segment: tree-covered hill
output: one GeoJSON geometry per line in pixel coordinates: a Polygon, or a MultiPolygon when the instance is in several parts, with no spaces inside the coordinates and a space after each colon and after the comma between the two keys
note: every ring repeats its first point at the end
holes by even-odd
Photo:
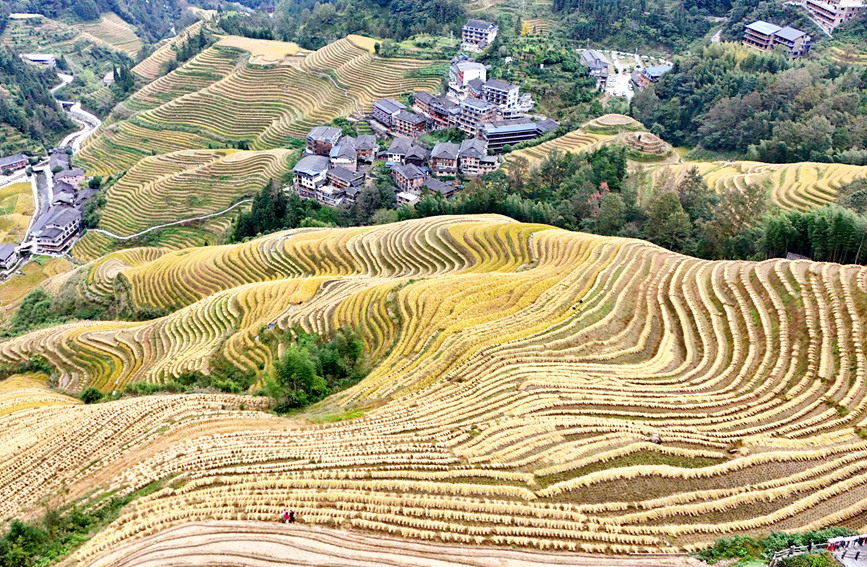
{"type": "Polygon", "coordinates": [[[48,147],[58,142],[62,135],[75,126],[61,110],[49,90],[58,80],[54,71],[40,69],[24,63],[14,51],[8,48],[0,48],[0,127],[7,135],[0,137],[0,154],[12,153],[28,149],[35,150],[41,146],[48,147]]]}
{"type": "Polygon", "coordinates": [[[792,60],[779,53],[761,53],[738,45],[722,44],[707,47],[697,53],[676,59],[674,69],[656,84],[636,95],[632,103],[633,115],[674,145],[696,146],[762,161],[783,163],[787,162],[810,161],[867,164],[867,111],[864,94],[867,83],[867,72],[862,68],[814,59],[792,60]]]}
{"type": "MultiPolygon", "coordinates": [[[[149,42],[153,43],[171,34],[173,24],[180,16],[182,5],[187,5],[181,0],[162,0],[158,2],[149,2],[141,0],[4,0],[4,7],[0,8],[8,13],[21,12],[42,14],[50,18],[70,17],[86,21],[94,21],[99,19],[101,13],[114,12],[125,21],[137,27],[141,37],[149,42]]],[[[2,14],[0,14],[0,32],[2,29],[2,14]]]]}

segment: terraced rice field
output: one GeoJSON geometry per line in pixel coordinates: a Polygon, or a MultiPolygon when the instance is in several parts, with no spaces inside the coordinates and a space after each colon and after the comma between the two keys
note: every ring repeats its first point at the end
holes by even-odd
{"type": "Polygon", "coordinates": [[[867,53],[852,51],[845,51],[837,47],[832,47],[831,50],[833,59],[838,62],[847,64],[860,65],[867,65],[867,53]]]}
{"type": "Polygon", "coordinates": [[[121,559],[126,567],[158,567],[168,562],[177,567],[223,564],[230,556],[235,567],[333,565],[345,567],[366,567],[387,565],[391,567],[551,567],[559,565],[573,567],[681,567],[704,564],[696,560],[682,557],[622,558],[570,553],[545,553],[470,546],[409,542],[397,538],[342,531],[323,527],[277,526],[271,523],[243,521],[203,522],[186,524],[124,546],[97,558],[90,565],[109,565],[121,559]]]}
{"type": "Polygon", "coordinates": [[[99,21],[95,22],[76,23],[76,27],[80,29],[108,45],[135,58],[143,46],[133,27],[114,13],[110,12],[102,14],[99,21]]]}
{"type": "Polygon", "coordinates": [[[0,243],[9,242],[19,244],[23,241],[31,219],[34,213],[34,202],[31,182],[14,183],[0,191],[0,239],[0,243]]]}
{"type": "Polygon", "coordinates": [[[192,221],[188,223],[155,230],[135,239],[127,240],[119,240],[101,233],[90,231],[77,241],[69,254],[80,262],[90,262],[120,249],[144,246],[170,250],[176,250],[199,246],[211,246],[225,241],[234,220],[240,211],[249,211],[249,205],[242,205],[226,214],[208,218],[202,221],[192,221]]]}
{"type": "Polygon", "coordinates": [[[132,68],[132,72],[144,79],[150,81],[156,79],[159,75],[161,67],[164,63],[176,60],[176,53],[174,48],[185,43],[191,37],[199,33],[204,24],[201,20],[183,29],[173,38],[168,39],[161,42],[156,47],[153,53],[132,68]]]}
{"type": "Polygon", "coordinates": [[[565,135],[532,147],[514,151],[506,155],[506,166],[517,157],[522,157],[526,159],[531,167],[536,166],[546,159],[553,150],[557,150],[567,153],[577,153],[594,150],[607,141],[612,140],[616,136],[605,134],[594,134],[586,132],[581,128],[565,135]]]}
{"type": "Polygon", "coordinates": [[[373,101],[383,97],[396,97],[402,94],[420,90],[433,92],[440,86],[441,78],[438,74],[427,77],[408,78],[409,74],[442,64],[440,60],[426,61],[410,59],[379,58],[373,55],[373,39],[355,35],[351,35],[328,45],[304,58],[302,68],[315,72],[333,71],[341,84],[345,86],[364,112],[371,112],[373,101]]]}
{"type": "Polygon", "coordinates": [[[42,257],[25,265],[21,270],[22,274],[16,274],[0,284],[0,313],[4,314],[41,283],[54,276],[68,272],[73,266],[67,259],[42,257]]]}
{"type": "Polygon", "coordinates": [[[225,210],[240,198],[257,194],[273,179],[280,180],[289,170],[289,157],[294,153],[290,150],[280,149],[264,151],[207,150],[182,151],[143,159],[129,170],[107,193],[106,204],[98,227],[125,237],[151,227],[170,223],[181,219],[198,217],[225,210]]]}
{"type": "Polygon", "coordinates": [[[216,350],[243,367],[267,366],[273,355],[255,337],[268,324],[326,332],[348,323],[357,326],[376,365],[367,378],[317,409],[361,417],[318,424],[233,409],[256,398],[166,395],[87,406],[41,408],[0,417],[0,517],[32,509],[47,494],[66,500],[89,494],[124,494],[169,476],[172,484],[131,504],[115,522],[76,552],[71,562],[99,565],[100,555],[142,542],[173,527],[200,521],[275,521],[283,508],[293,507],[302,523],[377,532],[429,542],[531,547],[551,551],[633,552],[693,550],[720,536],[836,525],[867,528],[867,441],[857,435],[867,427],[867,358],[864,341],[867,318],[867,267],[784,260],[713,262],[681,256],[642,241],[586,235],[492,216],[434,217],[363,229],[296,229],[241,244],[175,251],[137,249],[114,253],[80,269],[87,296],[107,298],[122,273],[134,305],[171,308],[172,315],[146,322],[79,322],[37,331],[0,343],[0,359],[11,363],[40,353],[60,368],[60,382],[76,391],[91,384],[109,391],[131,380],[156,381],[187,370],[207,370],[209,358],[216,350]]]}
{"type": "Polygon", "coordinates": [[[262,65],[277,64],[287,62],[287,58],[297,55],[302,51],[296,43],[257,39],[235,36],[227,36],[220,39],[218,45],[222,47],[230,47],[240,49],[251,54],[251,63],[262,65]]]}
{"type": "Polygon", "coordinates": [[[552,25],[551,20],[547,18],[531,18],[524,20],[527,25],[530,34],[546,35],[550,32],[552,25]]]}
{"type": "MultiPolygon", "coordinates": [[[[285,146],[291,138],[304,136],[312,127],[355,112],[358,108],[369,107],[373,99],[421,89],[431,90],[440,83],[438,77],[407,78],[406,73],[419,72],[437,62],[406,60],[375,60],[363,46],[372,39],[350,36],[307,56],[301,64],[257,65],[250,60],[251,54],[237,47],[246,45],[262,58],[270,56],[278,42],[254,42],[241,38],[220,40],[232,43],[234,47],[219,44],[205,51],[175,71],[155,81],[130,98],[97,135],[90,138],[79,156],[91,173],[106,174],[126,169],[146,156],[188,149],[201,149],[245,142],[253,149],[268,149],[285,146]]],[[[288,52],[298,47],[291,44],[279,44],[288,52]]]]}
{"type": "Polygon", "coordinates": [[[734,162],[687,162],[675,165],[662,166],[653,172],[653,180],[656,185],[662,177],[671,177],[678,178],[686,173],[691,167],[697,167],[710,186],[718,189],[734,187],[742,190],[751,185],[757,185],[768,191],[772,202],[786,209],[806,210],[811,207],[821,206],[834,201],[839,186],[861,177],[867,176],[867,167],[842,164],[813,163],[809,162],[789,164],[769,164],[757,162],[738,161],[734,162]]]}

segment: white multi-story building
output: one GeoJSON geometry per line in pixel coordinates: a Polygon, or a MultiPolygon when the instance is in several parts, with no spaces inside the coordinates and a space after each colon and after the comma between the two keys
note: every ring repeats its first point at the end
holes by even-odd
{"type": "Polygon", "coordinates": [[[483,50],[494,41],[498,32],[498,26],[492,23],[480,20],[470,19],[462,29],[462,38],[461,49],[467,51],[473,51],[478,52],[483,50]]]}

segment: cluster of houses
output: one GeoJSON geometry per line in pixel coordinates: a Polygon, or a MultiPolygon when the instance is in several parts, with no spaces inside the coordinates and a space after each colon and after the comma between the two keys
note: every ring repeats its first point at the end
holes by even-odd
{"type": "MultiPolygon", "coordinates": [[[[325,126],[314,127],[308,134],[305,155],[294,167],[294,189],[303,199],[314,199],[328,206],[350,205],[354,203],[375,159],[384,159],[398,189],[398,203],[416,203],[426,191],[451,198],[455,191],[454,179],[458,176],[478,176],[494,171],[500,166],[497,155],[507,146],[534,139],[558,127],[557,123],[544,117],[529,118],[525,115],[535,106],[529,94],[521,95],[519,86],[500,80],[487,78],[488,68],[460,53],[451,61],[448,92],[440,96],[424,92],[414,92],[411,106],[388,97],[373,102],[370,126],[381,138],[394,138],[387,150],[380,152],[376,135],[344,136],[340,128],[325,126]],[[429,151],[415,141],[426,132],[452,128],[459,129],[468,137],[460,143],[439,142],[429,151]]],[[[481,51],[496,37],[497,26],[471,19],[463,29],[462,50],[481,51]]]]}
{"type": "Polygon", "coordinates": [[[366,180],[371,166],[376,159],[383,159],[390,170],[398,190],[397,199],[399,203],[416,203],[426,190],[451,199],[455,191],[455,186],[435,177],[440,176],[453,181],[456,175],[476,176],[495,171],[499,165],[498,159],[488,154],[486,143],[479,139],[464,140],[461,144],[445,142],[437,143],[430,152],[416,143],[413,138],[402,136],[394,138],[387,150],[381,152],[375,135],[344,136],[338,127],[320,126],[310,131],[307,137],[306,155],[294,166],[294,189],[303,199],[314,199],[325,205],[334,207],[353,204],[366,180]]]}
{"type": "MultiPolygon", "coordinates": [[[[81,188],[85,178],[84,170],[70,166],[70,158],[65,149],[57,149],[52,151],[49,157],[48,169],[53,172],[53,183],[49,192],[51,199],[48,208],[34,220],[30,228],[28,241],[19,246],[9,243],[0,244],[0,270],[9,270],[17,264],[21,255],[27,253],[56,255],[65,253],[71,245],[80,231],[85,202],[96,194],[99,190],[89,187],[81,188]]],[[[27,158],[19,154],[11,157],[19,159],[15,164],[19,164],[21,156],[27,164],[27,158]]],[[[11,158],[3,158],[0,163],[4,163],[11,158]]]]}
{"type": "Polygon", "coordinates": [[[745,26],[742,44],[764,51],[771,50],[781,45],[793,59],[807,54],[811,46],[811,36],[803,31],[790,27],[781,27],[771,23],[759,20],[745,26]]]}
{"type": "MultiPolygon", "coordinates": [[[[581,54],[581,63],[589,69],[589,74],[596,79],[598,89],[603,90],[607,87],[609,77],[613,72],[613,66],[610,60],[600,51],[593,49],[584,49],[581,54]]],[[[656,82],[660,77],[672,69],[671,65],[659,65],[647,67],[636,67],[629,78],[634,87],[643,90],[652,83],[656,82]]]]}
{"type": "Polygon", "coordinates": [[[51,204],[46,212],[40,216],[31,228],[31,233],[34,243],[34,252],[38,254],[60,254],[67,250],[80,230],[85,202],[99,191],[88,187],[81,190],[81,186],[85,179],[85,173],[82,169],[70,166],[69,157],[65,150],[57,150],[51,153],[49,160],[49,168],[54,172],[51,204]]]}

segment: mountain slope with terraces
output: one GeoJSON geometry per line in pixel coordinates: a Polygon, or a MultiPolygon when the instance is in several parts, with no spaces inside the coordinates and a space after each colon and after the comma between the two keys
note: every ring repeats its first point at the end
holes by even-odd
{"type": "Polygon", "coordinates": [[[297,229],[234,245],[178,250],[143,248],[115,252],[48,283],[52,291],[71,285],[94,302],[111,302],[119,283],[133,306],[166,309],[170,315],[142,322],[78,322],[43,329],[0,342],[2,362],[20,362],[38,354],[57,367],[60,385],[74,392],[91,385],[109,391],[132,381],[156,382],[192,369],[206,372],[215,353],[243,368],[269,367],[274,353],[258,337],[268,325],[327,333],[347,324],[358,328],[374,366],[366,379],[314,408],[336,419],[313,422],[262,413],[263,398],[200,394],[149,396],[87,406],[49,396],[35,387],[8,402],[0,394],[0,511],[3,517],[32,514],[41,501],[129,494],[159,479],[172,479],[161,490],[132,502],[116,521],[78,550],[71,562],[100,565],[105,555],[193,521],[275,521],[283,507],[292,506],[305,524],[357,529],[435,542],[529,547],[543,550],[617,553],[695,550],[719,536],[842,525],[867,528],[867,361],[863,342],[867,320],[867,268],[805,261],[711,262],[679,255],[642,241],[586,235],[489,215],[433,218],[373,227],[342,229],[297,229]],[[18,403],[29,411],[2,412],[18,403]]]}
{"type": "Polygon", "coordinates": [[[343,38],[305,56],[299,55],[296,44],[227,36],[177,69],[149,84],[123,103],[95,136],[89,138],[79,157],[90,173],[108,174],[124,170],[147,156],[191,149],[203,149],[241,144],[260,150],[284,147],[293,138],[303,138],[310,128],[356,112],[369,111],[375,99],[421,90],[434,91],[439,87],[441,76],[427,71],[442,62],[377,58],[372,53],[374,40],[358,36],[343,38]]]}

